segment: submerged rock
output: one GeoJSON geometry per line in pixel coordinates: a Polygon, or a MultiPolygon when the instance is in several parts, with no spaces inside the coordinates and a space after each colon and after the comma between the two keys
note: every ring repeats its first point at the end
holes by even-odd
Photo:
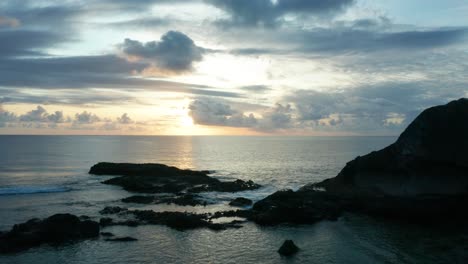
{"type": "Polygon", "coordinates": [[[104,181],[105,184],[109,184],[121,186],[128,191],[144,193],[179,193],[184,191],[193,193],[214,191],[223,192],[233,192],[249,190],[253,190],[262,187],[251,181],[236,180],[231,182],[223,182],[215,178],[208,176],[209,171],[202,171],[184,170],[161,164],[142,164],[120,163],[113,163],[101,162],[91,167],[89,173],[97,175],[116,175],[121,176],[104,181]]]}
{"type": "Polygon", "coordinates": [[[281,247],[279,248],[278,253],[285,256],[290,256],[296,254],[299,250],[299,248],[294,244],[293,240],[285,240],[281,247]]]}
{"type": "Polygon", "coordinates": [[[9,232],[2,233],[0,236],[0,253],[8,253],[21,251],[44,244],[50,244],[55,245],[78,240],[98,237],[100,228],[98,223],[90,220],[80,220],[77,216],[69,214],[57,214],[43,220],[36,219],[32,219],[24,223],[15,225],[9,232]]]}
{"type": "Polygon", "coordinates": [[[230,202],[229,205],[239,207],[249,206],[253,204],[252,200],[246,198],[240,197],[238,197],[230,202]]]}

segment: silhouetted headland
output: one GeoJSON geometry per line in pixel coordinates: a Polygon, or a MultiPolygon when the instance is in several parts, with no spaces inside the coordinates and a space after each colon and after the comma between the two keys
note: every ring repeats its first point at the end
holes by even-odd
{"type": "Polygon", "coordinates": [[[299,223],[310,223],[324,219],[335,219],[345,211],[362,213],[422,222],[462,219],[467,216],[468,193],[468,100],[463,98],[444,105],[426,109],[408,126],[395,143],[381,150],[359,157],[348,163],[336,177],[317,183],[304,186],[296,192],[290,190],[280,191],[256,203],[253,208],[253,220],[260,224],[299,223]]]}

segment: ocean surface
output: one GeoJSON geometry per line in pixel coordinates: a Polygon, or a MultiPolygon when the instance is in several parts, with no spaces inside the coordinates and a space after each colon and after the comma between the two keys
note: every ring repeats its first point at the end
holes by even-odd
{"type": "MultiPolygon", "coordinates": [[[[47,217],[56,213],[72,213],[76,215],[87,215],[99,220],[99,211],[109,204],[141,209],[207,212],[232,209],[227,203],[235,197],[243,196],[257,201],[279,189],[296,189],[305,184],[316,182],[335,176],[347,162],[355,157],[386,146],[394,141],[396,137],[302,137],[160,136],[150,137],[128,136],[0,136],[0,231],[9,230],[13,225],[35,217],[47,217]],[[119,187],[101,184],[106,177],[89,175],[88,171],[91,166],[100,161],[141,163],[148,162],[162,163],[183,168],[215,171],[213,176],[225,180],[236,178],[254,181],[263,185],[262,189],[237,193],[204,193],[205,198],[216,203],[205,207],[186,207],[170,205],[141,205],[121,204],[119,200],[132,195],[119,187]]],[[[424,226],[413,223],[394,222],[357,215],[347,214],[334,222],[323,221],[312,225],[294,226],[261,227],[251,223],[243,224],[243,228],[218,231],[203,229],[181,232],[163,226],[111,227],[104,229],[119,236],[130,236],[138,238],[137,242],[118,243],[95,239],[57,247],[43,246],[20,253],[0,256],[0,263],[225,263],[468,263],[468,229],[452,225],[424,226]],[[293,239],[302,250],[292,258],[281,257],[276,251],[285,239],[293,239]]]]}

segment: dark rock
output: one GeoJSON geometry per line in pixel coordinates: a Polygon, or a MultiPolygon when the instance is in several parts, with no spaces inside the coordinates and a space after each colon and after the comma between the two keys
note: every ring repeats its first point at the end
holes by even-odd
{"type": "Polygon", "coordinates": [[[127,237],[123,237],[111,238],[105,239],[105,241],[120,242],[126,242],[137,241],[138,239],[131,237],[125,236],[127,237]]]}
{"type": "Polygon", "coordinates": [[[99,224],[93,221],[87,220],[82,221],[76,216],[69,214],[57,214],[43,220],[36,219],[32,219],[24,223],[15,225],[9,232],[3,233],[0,236],[0,253],[18,252],[33,247],[39,246],[46,243],[55,245],[78,240],[91,238],[99,236],[99,224]]]}
{"type": "Polygon", "coordinates": [[[122,199],[122,202],[127,203],[133,203],[146,204],[150,204],[154,202],[155,201],[155,197],[153,196],[146,196],[136,195],[134,196],[133,196],[122,199]]]}
{"type": "Polygon", "coordinates": [[[283,223],[304,224],[310,224],[322,220],[336,220],[341,214],[348,203],[347,200],[332,194],[321,192],[294,192],[291,190],[283,190],[275,193],[254,204],[249,219],[261,225],[275,225],[283,223]]]}
{"type": "Polygon", "coordinates": [[[112,225],[113,221],[113,219],[112,218],[104,217],[106,218],[101,218],[99,221],[100,226],[107,226],[112,225]]]}
{"type": "Polygon", "coordinates": [[[349,192],[359,195],[365,194],[372,195],[408,196],[425,195],[468,195],[468,99],[462,99],[440,106],[433,107],[423,111],[408,127],[400,136],[396,142],[385,148],[355,159],[347,163],[343,170],[334,178],[326,180],[316,186],[325,187],[327,191],[340,193],[349,192]]]}
{"type": "Polygon", "coordinates": [[[208,176],[209,171],[202,171],[184,170],[160,164],[141,164],[119,163],[107,163],[103,162],[92,166],[89,173],[97,175],[116,175],[121,176],[104,181],[105,184],[109,184],[121,186],[128,191],[144,193],[178,193],[184,191],[192,192],[192,193],[213,191],[224,192],[233,192],[256,189],[261,186],[250,181],[237,180],[230,182],[223,182],[215,178],[208,176]]]}
{"type": "Polygon", "coordinates": [[[108,206],[99,212],[102,214],[114,214],[127,211],[129,209],[119,207],[117,206],[108,206]]]}
{"type": "Polygon", "coordinates": [[[299,249],[294,243],[292,240],[285,240],[285,241],[280,248],[279,247],[278,253],[285,256],[290,256],[296,254],[299,250],[299,249]]]}
{"type": "Polygon", "coordinates": [[[252,205],[252,200],[245,198],[241,197],[238,197],[230,202],[229,205],[239,207],[249,206],[252,205]]]}
{"type": "Polygon", "coordinates": [[[100,235],[102,236],[109,237],[114,236],[114,234],[110,232],[101,232],[100,235]]]}
{"type": "Polygon", "coordinates": [[[209,204],[206,201],[202,200],[200,196],[192,194],[182,194],[184,195],[156,196],[140,196],[138,195],[129,197],[122,199],[122,202],[129,203],[154,204],[174,204],[184,206],[190,206],[205,205],[209,204]]]}
{"type": "Polygon", "coordinates": [[[468,136],[468,99],[461,99],[442,106],[433,107],[422,112],[401,135],[395,143],[383,149],[355,159],[347,164],[337,177],[315,184],[307,185],[295,192],[290,190],[277,192],[254,204],[250,219],[261,225],[273,225],[283,223],[293,223],[297,224],[310,223],[325,219],[334,220],[344,211],[361,213],[416,222],[420,224],[434,222],[458,220],[464,221],[468,215],[466,208],[468,200],[468,136]]]}
{"type": "Polygon", "coordinates": [[[109,218],[104,218],[100,220],[102,226],[117,225],[135,226],[142,225],[164,225],[180,231],[199,228],[208,228],[214,230],[224,230],[228,228],[238,228],[241,226],[236,222],[218,224],[220,223],[214,223],[210,220],[214,218],[209,214],[197,214],[185,212],[155,212],[151,210],[128,210],[125,215],[126,219],[113,220],[109,218]]]}
{"type": "Polygon", "coordinates": [[[215,213],[210,215],[209,219],[215,219],[223,217],[235,217],[248,218],[248,219],[252,218],[252,210],[231,210],[229,211],[221,211],[215,212],[215,213]]]}

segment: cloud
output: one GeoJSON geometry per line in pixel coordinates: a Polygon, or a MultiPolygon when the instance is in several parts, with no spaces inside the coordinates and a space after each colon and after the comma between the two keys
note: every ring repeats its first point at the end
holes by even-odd
{"type": "Polygon", "coordinates": [[[383,32],[372,30],[365,30],[350,28],[332,28],[330,29],[317,29],[304,32],[303,36],[297,36],[302,40],[300,48],[302,51],[331,53],[356,51],[361,52],[369,52],[385,50],[412,50],[433,48],[447,46],[465,41],[468,32],[468,28],[443,28],[428,30],[421,30],[394,32],[383,32]]]}
{"type": "Polygon", "coordinates": [[[328,16],[341,11],[352,4],[353,4],[354,0],[328,0],[324,1],[296,0],[279,0],[275,1],[267,0],[207,0],[206,2],[226,12],[231,16],[229,20],[220,21],[221,24],[227,26],[253,26],[274,27],[281,23],[284,16],[288,14],[310,15],[323,16],[328,15],[328,16]]]}
{"type": "Polygon", "coordinates": [[[117,22],[105,23],[100,26],[108,26],[119,29],[125,28],[136,29],[149,29],[157,27],[167,27],[174,21],[169,21],[174,19],[165,18],[151,17],[146,17],[144,18],[139,18],[126,20],[117,22]]]}
{"type": "Polygon", "coordinates": [[[48,120],[47,116],[48,118],[47,111],[41,106],[37,106],[37,108],[28,112],[25,114],[20,116],[20,121],[23,122],[47,122],[48,120]]]}
{"type": "Polygon", "coordinates": [[[94,114],[86,111],[81,112],[83,113],[79,113],[75,114],[75,117],[73,121],[74,124],[92,124],[101,121],[101,118],[94,114]]]}
{"type": "Polygon", "coordinates": [[[289,102],[293,105],[296,111],[295,116],[301,127],[328,131],[326,130],[372,133],[378,131],[390,133],[400,132],[410,122],[424,109],[428,107],[445,103],[463,96],[463,90],[467,90],[464,84],[450,86],[444,89],[443,84],[430,81],[421,81],[417,82],[392,82],[360,86],[339,92],[323,92],[307,90],[300,90],[292,92],[281,100],[289,102]]]}
{"type": "Polygon", "coordinates": [[[65,117],[62,111],[56,111],[50,115],[47,111],[43,106],[38,105],[36,108],[20,116],[18,120],[21,122],[43,123],[62,123],[69,122],[69,118],[65,117]]]}
{"type": "Polygon", "coordinates": [[[122,114],[122,116],[117,118],[117,122],[120,124],[132,124],[135,122],[127,115],[129,114],[126,113],[122,114]]]}
{"type": "Polygon", "coordinates": [[[5,57],[32,56],[46,55],[42,49],[54,47],[60,43],[67,41],[67,37],[59,34],[47,31],[31,30],[0,30],[0,58],[5,57]]]}
{"type": "Polygon", "coordinates": [[[261,130],[268,130],[266,131],[272,130],[283,129],[291,127],[293,125],[293,121],[292,116],[293,110],[290,104],[283,105],[277,102],[274,107],[270,109],[262,115],[262,118],[259,123],[258,128],[261,130]]]}
{"type": "Polygon", "coordinates": [[[34,109],[24,114],[19,116],[14,113],[4,110],[1,104],[0,106],[0,128],[7,127],[11,128],[34,129],[44,129],[77,130],[116,130],[140,132],[144,131],[147,124],[146,122],[136,122],[131,119],[127,113],[122,114],[121,116],[114,119],[101,117],[86,110],[80,113],[76,113],[73,118],[65,115],[63,111],[56,111],[50,114],[48,112],[43,106],[39,105],[34,109]]]}
{"type": "Polygon", "coordinates": [[[17,121],[17,117],[14,113],[10,112],[4,110],[1,104],[0,105],[0,127],[4,127],[10,122],[12,122],[17,121]]]}
{"type": "Polygon", "coordinates": [[[10,17],[2,16],[0,16],[0,28],[5,27],[18,27],[20,25],[20,21],[18,19],[10,17]]]}
{"type": "Polygon", "coordinates": [[[362,134],[397,134],[406,126],[424,109],[436,105],[443,104],[460,97],[466,95],[466,84],[462,82],[457,85],[452,85],[444,89],[442,82],[438,83],[431,81],[420,81],[416,82],[392,82],[358,86],[340,91],[329,91],[300,90],[292,91],[278,99],[283,103],[277,103],[270,107],[259,106],[251,112],[245,110],[241,105],[231,101],[208,98],[199,98],[191,102],[189,113],[195,124],[214,126],[246,127],[257,131],[270,132],[280,131],[325,132],[332,132],[362,134]]]}
{"type": "Polygon", "coordinates": [[[232,109],[231,106],[224,102],[212,99],[198,99],[191,102],[189,106],[189,115],[193,118],[194,123],[203,125],[216,126],[246,127],[251,127],[255,125],[257,121],[253,114],[245,115],[244,114],[232,109]]]}
{"type": "MultiPolygon", "coordinates": [[[[278,31],[273,32],[265,31],[250,33],[256,35],[256,39],[260,42],[254,45],[261,45],[261,43],[267,43],[277,46],[273,48],[267,46],[260,48],[257,46],[251,47],[235,48],[230,51],[231,54],[248,56],[269,55],[286,55],[288,56],[295,55],[302,58],[306,55],[312,55],[326,57],[331,56],[365,54],[384,52],[391,52],[396,56],[406,56],[410,53],[421,53],[431,49],[446,48],[451,48],[458,44],[468,43],[468,27],[460,27],[428,28],[423,29],[417,28],[409,29],[393,28],[397,25],[376,26],[374,27],[361,25],[365,22],[354,21],[360,25],[358,27],[353,23],[349,25],[335,24],[328,27],[314,27],[306,29],[297,29],[278,31]]],[[[249,33],[245,33],[240,35],[234,35],[235,38],[247,38],[249,33]]]]}
{"type": "Polygon", "coordinates": [[[239,88],[247,92],[260,93],[264,93],[271,90],[271,88],[265,85],[252,85],[248,86],[244,86],[239,88]]]}
{"type": "Polygon", "coordinates": [[[154,41],[143,43],[135,40],[125,39],[124,43],[120,45],[122,52],[129,57],[145,61],[150,61],[157,68],[164,71],[174,72],[178,73],[193,70],[193,62],[201,61],[203,57],[204,49],[195,45],[194,41],[186,35],[177,31],[169,31],[162,36],[160,41],[154,41]]]}
{"type": "Polygon", "coordinates": [[[49,30],[61,30],[67,28],[69,29],[74,19],[77,18],[85,13],[84,4],[77,2],[68,1],[67,3],[63,2],[59,5],[50,2],[44,5],[37,4],[37,1],[16,1],[12,0],[10,1],[6,0],[6,6],[2,7],[2,13],[7,15],[9,18],[13,18],[21,22],[21,27],[39,27],[46,28],[49,30]]]}
{"type": "MultiPolygon", "coordinates": [[[[170,81],[140,78],[130,75],[135,71],[141,71],[151,64],[143,62],[131,62],[114,55],[99,55],[95,56],[79,56],[52,58],[28,58],[0,59],[0,92],[2,92],[1,86],[13,88],[14,87],[22,88],[65,89],[100,88],[125,89],[142,89],[153,91],[174,92],[201,95],[205,95],[225,97],[239,97],[240,95],[234,92],[218,90],[215,87],[170,81]]],[[[110,101],[114,101],[119,99],[112,95],[98,94],[95,99],[99,99],[101,102],[110,101]]],[[[65,94],[64,99],[66,101],[76,102],[87,98],[81,96],[81,99],[75,97],[67,98],[65,94]]],[[[17,96],[27,99],[24,94],[20,95],[16,93],[17,96]]],[[[94,98],[89,98],[91,103],[94,98]]],[[[9,98],[15,99],[13,95],[9,98]]]]}
{"type": "Polygon", "coordinates": [[[212,99],[210,98],[200,98],[191,102],[189,106],[189,114],[192,118],[195,124],[211,126],[246,127],[261,131],[273,131],[290,127],[293,121],[291,115],[293,111],[290,104],[284,105],[278,103],[274,106],[263,111],[262,116],[256,116],[252,113],[246,113],[240,110],[236,110],[231,107],[230,102],[212,99]]]}
{"type": "Polygon", "coordinates": [[[68,121],[68,119],[64,116],[63,111],[55,111],[54,113],[47,116],[47,118],[50,122],[55,123],[63,123],[68,121]]]}

